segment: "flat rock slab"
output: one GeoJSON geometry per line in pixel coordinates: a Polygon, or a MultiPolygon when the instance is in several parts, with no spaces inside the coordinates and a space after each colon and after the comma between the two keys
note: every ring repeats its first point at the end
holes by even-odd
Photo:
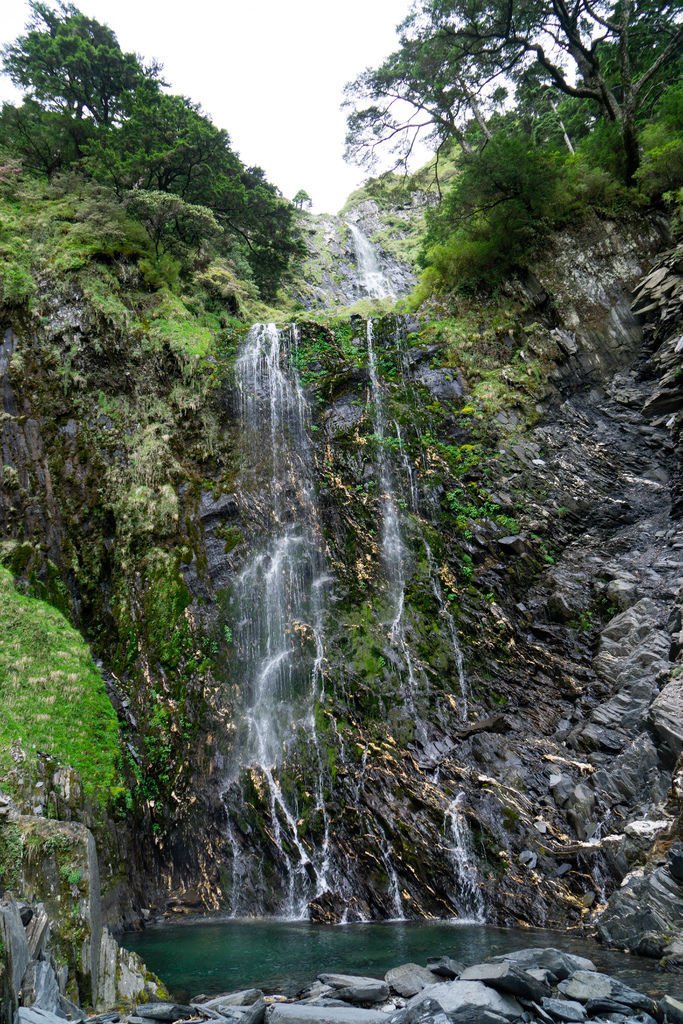
{"type": "Polygon", "coordinates": [[[188,1005],[169,1003],[150,1003],[137,1006],[134,1012],[139,1017],[148,1020],[163,1022],[172,1022],[189,1019],[195,1016],[195,1012],[193,1008],[188,1005]]]}
{"type": "Polygon", "coordinates": [[[372,1003],[385,1001],[389,995],[389,988],[384,980],[366,977],[340,974],[320,974],[317,979],[324,984],[331,986],[334,990],[334,997],[353,1003],[372,1003]]]}
{"type": "Polygon", "coordinates": [[[201,1002],[192,1004],[193,1008],[206,1008],[215,1009],[221,1005],[238,1006],[249,1006],[263,998],[263,992],[259,989],[249,989],[226,993],[201,1002]]]}
{"type": "Polygon", "coordinates": [[[404,997],[409,998],[417,994],[428,985],[432,985],[436,982],[432,971],[413,963],[408,963],[389,970],[385,976],[385,980],[392,990],[404,997]]]}
{"type": "Polygon", "coordinates": [[[595,1000],[612,1000],[634,1009],[641,1009],[651,1013],[656,1010],[656,1005],[650,997],[631,988],[611,976],[591,971],[578,970],[569,979],[562,981],[558,987],[560,991],[569,998],[587,1004],[595,1000]]]}
{"type": "Polygon", "coordinates": [[[427,962],[427,968],[435,975],[453,979],[457,978],[465,968],[463,964],[447,956],[440,956],[442,957],[430,958],[427,962]]]}
{"type": "Polygon", "coordinates": [[[533,1000],[538,1002],[545,996],[550,996],[550,987],[548,983],[536,979],[521,968],[508,961],[498,963],[484,963],[468,967],[460,976],[460,981],[480,981],[500,992],[533,1000]]]}
{"type": "Polygon", "coordinates": [[[550,971],[560,980],[564,980],[576,971],[582,970],[596,972],[595,963],[586,958],[561,951],[551,947],[546,949],[528,948],[491,958],[491,962],[510,961],[523,969],[534,968],[544,968],[550,971]]]}
{"type": "Polygon", "coordinates": [[[683,1001],[666,994],[660,1001],[660,1008],[664,1013],[667,1020],[673,1024],[683,1024],[683,1001]]]}
{"type": "Polygon", "coordinates": [[[19,1007],[14,1018],[15,1024],[64,1024],[64,1019],[51,1012],[37,1008],[31,1007],[19,1007]]]}
{"type": "Polygon", "coordinates": [[[568,1024],[580,1024],[587,1019],[587,1012],[585,1008],[581,1003],[569,1000],[563,1000],[545,997],[542,1001],[541,1006],[551,1017],[560,1022],[568,1022],[568,1024]]]}
{"type": "Polygon", "coordinates": [[[500,993],[479,981],[471,981],[456,980],[426,987],[423,991],[411,999],[407,1007],[410,1011],[429,998],[437,1003],[453,1021],[469,1019],[474,1015],[487,1012],[510,1021],[516,1020],[522,1016],[524,1010],[515,998],[500,993]]]}
{"type": "Polygon", "coordinates": [[[388,1019],[387,1015],[377,1010],[369,1010],[353,1007],[329,1007],[294,1004],[273,1004],[266,1010],[266,1020],[267,1024],[318,1024],[385,1024],[388,1019]]]}

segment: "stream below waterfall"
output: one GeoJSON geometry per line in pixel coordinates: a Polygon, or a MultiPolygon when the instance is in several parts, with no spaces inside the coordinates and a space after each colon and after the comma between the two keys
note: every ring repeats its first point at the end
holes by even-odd
{"type": "Polygon", "coordinates": [[[448,955],[469,965],[491,956],[526,947],[544,948],[550,946],[591,958],[599,970],[613,974],[636,989],[656,996],[666,991],[671,978],[657,971],[655,962],[605,949],[589,939],[557,931],[509,929],[449,922],[391,922],[330,926],[259,919],[247,920],[205,919],[149,926],[143,933],[124,935],[125,945],[141,955],[148,966],[164,980],[175,998],[184,1000],[201,993],[211,995],[257,985],[265,991],[293,995],[323,972],[354,973],[380,977],[390,968],[406,962],[426,963],[429,957],[448,955]]]}

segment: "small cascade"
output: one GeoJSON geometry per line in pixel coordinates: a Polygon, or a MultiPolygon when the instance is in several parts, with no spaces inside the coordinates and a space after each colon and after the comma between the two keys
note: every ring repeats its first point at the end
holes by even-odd
{"type": "Polygon", "coordinates": [[[405,571],[404,548],[401,534],[397,503],[390,466],[386,453],[386,417],[383,392],[378,374],[376,355],[374,344],[374,327],[372,319],[367,320],[367,341],[368,363],[374,425],[374,434],[378,449],[377,461],[382,513],[382,558],[387,578],[389,582],[391,603],[394,609],[393,616],[392,633],[402,620],[405,595],[405,571]]]}
{"type": "Polygon", "coordinates": [[[485,906],[478,873],[476,857],[473,850],[470,829],[462,810],[466,795],[461,791],[450,803],[445,811],[444,828],[447,839],[452,844],[448,847],[454,874],[455,890],[455,901],[460,911],[460,919],[481,923],[485,921],[485,906]]]}
{"type": "MultiPolygon", "coordinates": [[[[289,364],[289,352],[298,343],[295,331],[279,331],[273,323],[253,326],[235,366],[240,405],[244,465],[239,490],[260,530],[253,553],[235,582],[235,614],[234,639],[240,678],[241,702],[236,711],[237,725],[235,751],[227,783],[226,801],[239,792],[246,769],[262,790],[269,809],[271,837],[277,847],[287,889],[282,896],[281,913],[290,918],[304,918],[308,901],[325,890],[329,856],[329,824],[324,805],[323,769],[315,728],[314,705],[322,690],[324,592],[331,579],[325,568],[319,518],[313,485],[309,439],[310,416],[308,402],[289,364]],[[296,742],[313,749],[319,770],[313,785],[325,825],[322,850],[308,850],[298,833],[298,808],[289,804],[279,780],[279,768],[296,742]]],[[[233,875],[251,870],[233,827],[228,834],[233,851],[233,875]]],[[[233,913],[243,909],[233,899],[233,913]]]]}
{"type": "Polygon", "coordinates": [[[468,701],[468,690],[467,679],[464,668],[464,661],[456,624],[447,602],[444,597],[438,570],[431,548],[427,540],[423,536],[423,543],[428,563],[432,590],[440,610],[440,615],[447,627],[452,652],[457,671],[460,697],[459,702],[459,714],[464,721],[467,717],[468,701]]]}
{"type": "MultiPolygon", "coordinates": [[[[402,537],[395,489],[390,465],[386,452],[386,416],[383,392],[378,373],[372,319],[367,320],[367,332],[368,369],[371,389],[375,434],[378,449],[377,464],[381,497],[382,523],[382,543],[381,550],[385,573],[389,586],[389,597],[392,610],[389,626],[389,638],[394,648],[400,652],[406,668],[408,689],[405,695],[410,709],[414,710],[413,704],[417,683],[413,661],[405,634],[405,584],[406,580],[405,549],[402,537]]],[[[420,731],[424,727],[418,718],[415,723],[420,731]]]]}
{"type": "Polygon", "coordinates": [[[376,821],[374,827],[378,831],[380,836],[379,851],[387,873],[388,881],[388,894],[391,900],[392,906],[392,920],[405,920],[405,913],[399,879],[393,864],[390,846],[386,834],[379,824],[376,821]]]}
{"type": "Polygon", "coordinates": [[[347,222],[347,226],[352,235],[359,278],[360,289],[364,297],[375,299],[394,298],[395,294],[391,284],[380,268],[375,250],[370,241],[358,227],[351,222],[347,222]]]}

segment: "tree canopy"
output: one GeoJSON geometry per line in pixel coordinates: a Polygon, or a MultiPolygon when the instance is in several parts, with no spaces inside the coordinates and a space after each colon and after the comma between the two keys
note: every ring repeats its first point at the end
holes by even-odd
{"type": "Polygon", "coordinates": [[[681,0],[418,0],[400,28],[400,47],[379,68],[365,70],[347,89],[347,101],[355,107],[349,118],[348,149],[353,159],[369,159],[378,145],[394,141],[403,160],[408,156],[421,132],[427,131],[439,143],[453,138],[467,149],[473,134],[487,142],[491,135],[490,118],[503,102],[513,103],[532,78],[541,91],[583,102],[591,117],[600,116],[617,125],[623,150],[625,181],[632,183],[639,165],[639,114],[653,103],[662,84],[675,80],[683,39],[681,0]]]}
{"type": "Polygon", "coordinates": [[[246,167],[231,146],[228,133],[216,127],[193,101],[165,91],[158,64],[144,65],[138,56],[122,51],[113,31],[64,2],[53,8],[40,0],[31,0],[32,19],[26,32],[3,51],[4,71],[28,94],[20,106],[5,104],[0,115],[0,146],[13,156],[19,156],[29,170],[51,177],[70,168],[111,187],[147,229],[156,254],[202,252],[195,235],[204,231],[206,245],[222,257],[236,258],[241,266],[247,266],[265,297],[273,296],[291,261],[302,251],[291,206],[258,168],[246,167]]]}

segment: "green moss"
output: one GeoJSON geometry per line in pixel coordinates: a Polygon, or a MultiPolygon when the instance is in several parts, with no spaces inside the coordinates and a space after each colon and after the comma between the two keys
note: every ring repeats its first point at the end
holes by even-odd
{"type": "Polygon", "coordinates": [[[115,781],[118,750],[118,729],[116,716],[107,696],[103,680],[95,668],[88,647],[59,611],[42,601],[23,596],[15,588],[11,574],[5,569],[0,569],[0,701],[3,711],[0,721],[0,771],[6,774],[13,766],[11,748],[16,742],[29,754],[42,750],[76,769],[82,778],[85,790],[102,804],[108,800],[110,788],[115,781]]]}
{"type": "Polygon", "coordinates": [[[11,821],[0,824],[0,892],[4,889],[12,890],[17,888],[20,878],[22,854],[22,844],[21,833],[17,825],[11,821]]]}

